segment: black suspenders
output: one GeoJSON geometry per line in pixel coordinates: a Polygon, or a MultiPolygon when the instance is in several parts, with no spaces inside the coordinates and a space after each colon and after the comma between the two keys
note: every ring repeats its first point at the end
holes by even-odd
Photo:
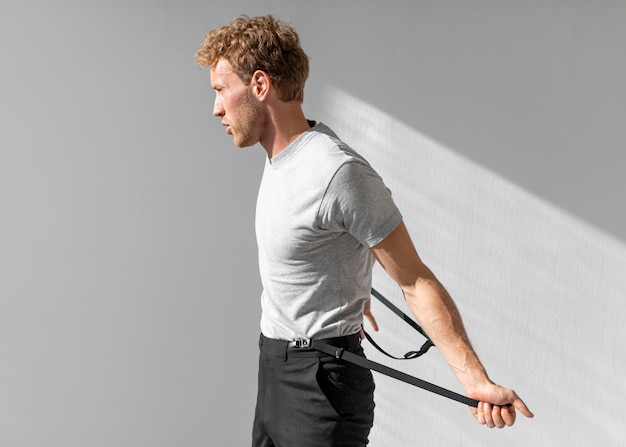
{"type": "Polygon", "coordinates": [[[371,294],[413,328],[427,339],[418,351],[409,351],[402,357],[397,357],[387,353],[376,343],[368,333],[364,331],[365,336],[370,343],[378,350],[385,355],[391,358],[400,360],[413,359],[425,354],[434,345],[421,326],[408,316],[376,290],[372,288],[371,290],[371,294]]]}
{"type": "MultiPolygon", "coordinates": [[[[336,347],[322,341],[313,339],[308,342],[309,346],[317,350],[363,367],[386,375],[396,379],[456,401],[477,408],[479,401],[478,401],[415,377],[352,353],[341,348],[336,347]]],[[[372,295],[384,304],[397,315],[426,338],[426,341],[418,351],[411,351],[407,353],[402,357],[396,357],[389,354],[378,346],[366,332],[365,335],[368,340],[373,346],[384,354],[395,359],[414,359],[426,353],[430,347],[435,346],[420,326],[412,319],[405,314],[377,291],[372,289],[372,295]]]]}

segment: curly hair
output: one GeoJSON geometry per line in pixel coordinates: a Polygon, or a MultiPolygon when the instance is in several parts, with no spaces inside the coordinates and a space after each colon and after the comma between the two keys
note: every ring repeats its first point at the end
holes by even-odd
{"type": "Polygon", "coordinates": [[[299,37],[294,28],[276,19],[270,15],[251,18],[243,14],[228,25],[210,31],[195,55],[196,60],[200,65],[207,66],[214,65],[221,57],[229,62],[235,74],[246,84],[250,82],[254,72],[260,70],[268,74],[276,87],[278,98],[284,101],[303,101],[304,86],[309,73],[309,62],[307,56],[301,47],[299,37]]]}

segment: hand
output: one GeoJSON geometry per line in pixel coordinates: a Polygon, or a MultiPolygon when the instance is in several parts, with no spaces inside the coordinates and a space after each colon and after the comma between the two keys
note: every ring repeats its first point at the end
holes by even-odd
{"type": "Polygon", "coordinates": [[[477,421],[482,425],[486,425],[490,428],[502,428],[506,426],[511,426],[515,423],[516,417],[516,409],[525,416],[530,418],[535,417],[526,405],[513,390],[507,389],[495,384],[488,384],[488,385],[471,393],[470,397],[480,401],[477,408],[471,407],[470,409],[477,421]]]}
{"type": "MultiPolygon", "coordinates": [[[[378,330],[378,326],[376,321],[372,313],[371,312],[371,298],[366,301],[366,302],[364,306],[364,310],[363,312],[364,316],[372,327],[373,330],[377,332],[378,330]]],[[[361,329],[361,339],[365,338],[364,331],[365,330],[361,329]]]]}

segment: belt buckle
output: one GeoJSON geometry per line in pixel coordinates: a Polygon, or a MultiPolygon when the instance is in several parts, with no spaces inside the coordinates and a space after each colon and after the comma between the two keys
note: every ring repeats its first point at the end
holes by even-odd
{"type": "Polygon", "coordinates": [[[294,346],[301,349],[310,348],[311,346],[311,339],[296,339],[294,342],[294,346]]]}

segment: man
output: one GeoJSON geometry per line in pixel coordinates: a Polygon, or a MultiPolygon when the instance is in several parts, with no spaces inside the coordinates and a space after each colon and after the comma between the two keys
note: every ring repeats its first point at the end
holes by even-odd
{"type": "Polygon", "coordinates": [[[303,92],[310,65],[294,29],[270,16],[251,18],[242,15],[227,26],[209,32],[195,56],[200,65],[210,66],[211,83],[216,95],[213,111],[240,148],[260,143],[268,155],[257,201],[256,224],[260,273],[263,284],[258,394],[253,433],[253,446],[364,446],[373,423],[373,380],[369,371],[312,349],[295,346],[297,340],[319,339],[363,356],[359,335],[364,315],[376,326],[369,311],[372,259],[376,259],[402,289],[410,309],[445,358],[468,396],[481,402],[472,412],[479,423],[498,428],[514,424],[517,410],[529,418],[533,415],[515,392],[492,383],[471,346],[455,304],[438,280],[418,256],[399,212],[380,177],[361,156],[347,146],[325,125],[306,120],[302,108],[303,92]]]}

